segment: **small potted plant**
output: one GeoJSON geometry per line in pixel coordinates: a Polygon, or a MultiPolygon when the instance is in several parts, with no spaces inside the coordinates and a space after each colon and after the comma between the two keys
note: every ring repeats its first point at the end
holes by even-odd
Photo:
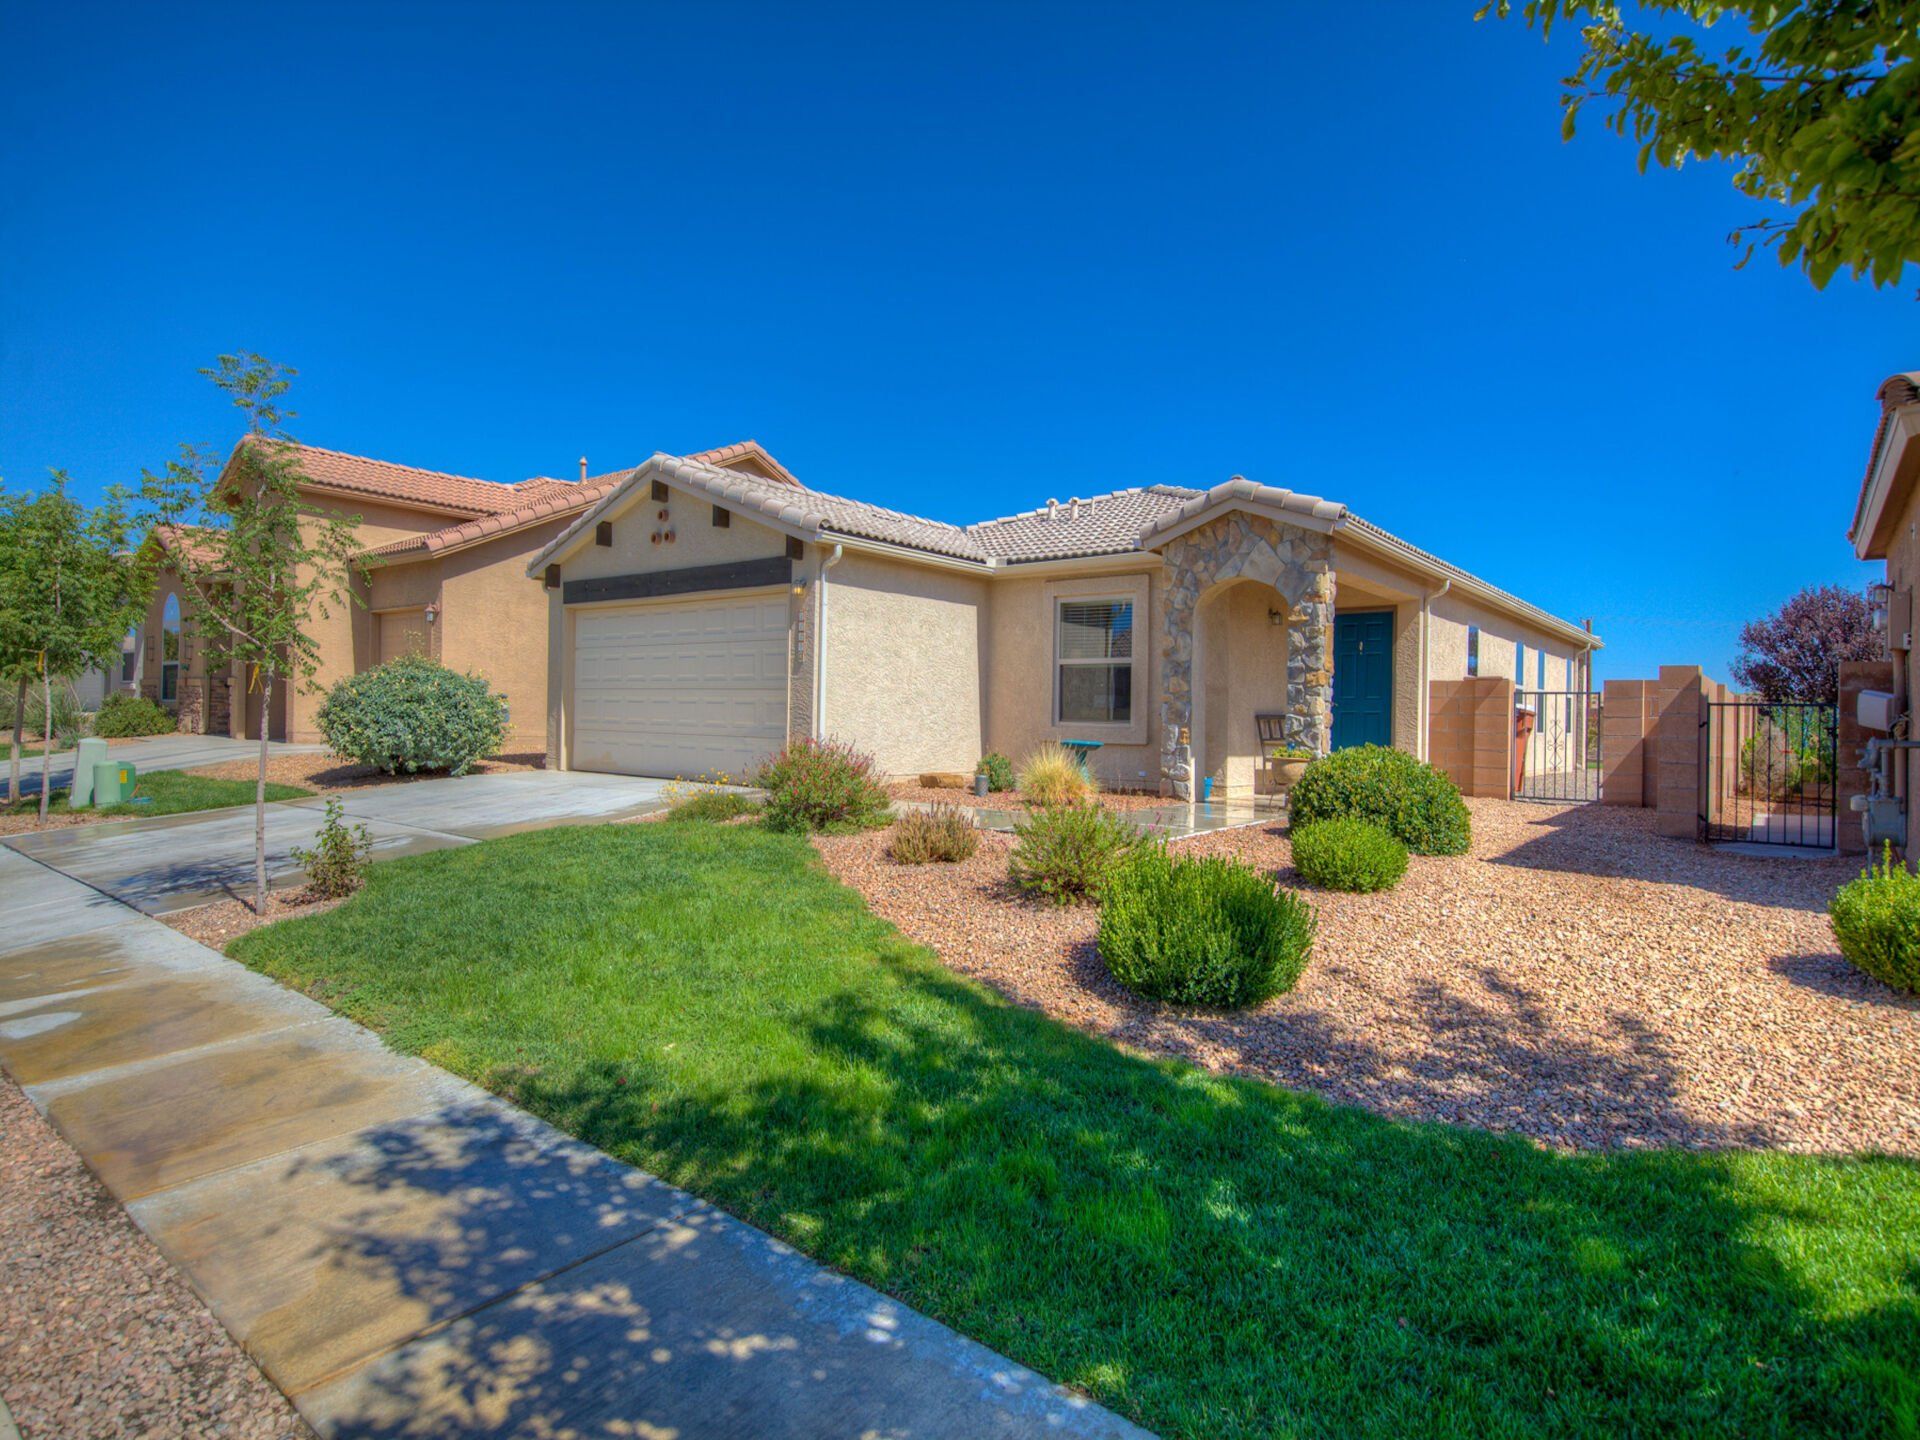
{"type": "Polygon", "coordinates": [[[1266,766],[1269,783],[1274,793],[1284,794],[1297,784],[1309,763],[1316,758],[1313,751],[1297,746],[1284,746],[1273,750],[1267,755],[1266,766]]]}

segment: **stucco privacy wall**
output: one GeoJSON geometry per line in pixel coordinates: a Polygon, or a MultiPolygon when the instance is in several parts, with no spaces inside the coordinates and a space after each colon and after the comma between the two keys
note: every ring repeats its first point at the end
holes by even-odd
{"type": "Polygon", "coordinates": [[[1165,582],[1157,555],[1130,558],[1108,573],[995,578],[988,587],[987,604],[985,687],[985,747],[1005,754],[1017,765],[1042,744],[1068,739],[1093,739],[1102,742],[1090,763],[1101,784],[1113,788],[1154,790],[1160,781],[1159,710],[1161,659],[1157,638],[1164,633],[1165,582]],[[1062,599],[1129,599],[1134,605],[1133,716],[1127,725],[1060,724],[1055,721],[1055,609],[1062,599]]]}
{"type": "MultiPolygon", "coordinates": [[[[612,523],[612,545],[601,546],[590,536],[562,561],[562,581],[640,574],[786,555],[787,536],[733,512],[726,527],[713,524],[713,506],[707,499],[670,488],[667,502],[653,500],[647,485],[636,486],[623,503],[600,517],[612,523]]],[[[620,601],[591,606],[564,606],[560,589],[541,590],[538,580],[524,578],[524,550],[520,582],[537,595],[544,593],[548,610],[548,761],[557,768],[570,764],[568,719],[572,703],[573,615],[583,609],[643,606],[652,603],[685,603],[700,596],[677,595],[664,602],[620,601]]],[[[789,597],[789,734],[805,730],[808,711],[801,707],[811,685],[808,607],[813,597],[812,574],[818,562],[818,546],[808,546],[806,559],[795,566],[796,583],[805,578],[805,595],[789,597]]],[[[711,599],[742,593],[737,591],[713,591],[711,599]]]]}
{"type": "MultiPolygon", "coordinates": [[[[323,616],[317,603],[306,631],[318,646],[318,666],[311,682],[295,689],[290,699],[290,738],[296,742],[312,743],[322,741],[315,717],[327,689],[356,671],[364,657],[374,656],[377,643],[373,614],[366,604],[371,592],[371,576],[351,581],[363,603],[328,600],[323,616]]],[[[368,501],[339,499],[307,492],[302,501],[316,509],[356,519],[355,542],[365,550],[436,529],[458,517],[368,501]]]]}
{"type": "Polygon", "coordinates": [[[1161,773],[1164,781],[1180,798],[1192,798],[1195,788],[1192,746],[1181,738],[1193,722],[1195,701],[1196,622],[1201,618],[1200,601],[1215,587],[1233,580],[1253,580],[1272,587],[1286,604],[1288,643],[1285,739],[1322,755],[1331,748],[1331,673],[1329,652],[1335,601],[1331,541],[1325,534],[1234,511],[1170,541],[1162,550],[1169,579],[1163,652],[1161,773]]]}
{"type": "Polygon", "coordinates": [[[547,602],[539,583],[526,577],[527,555],[548,543],[565,523],[558,520],[537,530],[513,534],[408,568],[440,572],[439,659],[452,669],[486,674],[493,687],[507,698],[512,729],[507,749],[518,752],[543,746],[547,672],[545,646],[547,602]]]}
{"type": "Polygon", "coordinates": [[[894,777],[941,771],[971,774],[985,747],[981,686],[987,588],[986,579],[849,551],[826,573],[825,730],[827,737],[847,740],[872,756],[881,771],[894,777]]]}
{"type": "Polygon", "coordinates": [[[1517,689],[1537,688],[1535,655],[1544,652],[1548,657],[1546,689],[1565,689],[1578,681],[1573,659],[1578,648],[1525,625],[1514,618],[1449,592],[1430,601],[1429,680],[1466,679],[1469,626],[1480,630],[1480,677],[1500,676],[1516,681],[1517,689]],[[1516,644],[1526,645],[1528,675],[1521,677],[1515,674],[1516,644]]]}

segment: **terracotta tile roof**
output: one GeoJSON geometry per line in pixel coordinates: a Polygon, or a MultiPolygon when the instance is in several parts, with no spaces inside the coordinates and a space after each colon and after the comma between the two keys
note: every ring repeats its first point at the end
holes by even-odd
{"type": "Polygon", "coordinates": [[[409,555],[430,556],[465,547],[519,529],[586,508],[610,492],[633,472],[629,470],[611,473],[579,482],[549,482],[553,489],[542,492],[516,509],[502,511],[421,535],[398,540],[365,552],[366,556],[390,559],[409,555]]]}
{"type": "Polygon", "coordinates": [[[196,564],[210,564],[219,558],[218,552],[212,548],[205,538],[213,533],[204,527],[188,526],[163,523],[154,526],[149,538],[164,549],[185,555],[196,564]]]}
{"type": "Polygon", "coordinates": [[[757,464],[775,478],[797,487],[802,483],[755,440],[748,440],[710,450],[690,454],[681,458],[724,468],[736,468],[744,463],[757,464]]]}
{"type": "Polygon", "coordinates": [[[1892,417],[1896,411],[1920,402],[1920,371],[1896,373],[1883,382],[1875,394],[1881,405],[1881,413],[1872,442],[1856,505],[1856,510],[1848,534],[1850,540],[1859,538],[1858,533],[1865,516],[1875,474],[1878,468],[1892,417]]]}
{"type": "Polygon", "coordinates": [[[315,486],[434,509],[482,515],[513,509],[543,495],[568,486],[568,482],[542,478],[511,484],[423,469],[303,444],[294,444],[303,477],[315,486]]]}

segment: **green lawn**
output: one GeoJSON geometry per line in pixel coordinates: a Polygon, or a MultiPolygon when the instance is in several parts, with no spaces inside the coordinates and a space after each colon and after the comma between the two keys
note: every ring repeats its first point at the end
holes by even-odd
{"type": "MultiPolygon", "coordinates": [[[[82,807],[83,811],[110,816],[161,815],[253,804],[255,797],[255,782],[194,776],[180,771],[162,770],[139,775],[133,796],[136,803],[96,807],[82,807]]],[[[314,793],[299,787],[269,783],[266,797],[271,801],[300,798],[314,793]]],[[[6,813],[25,814],[37,812],[38,798],[36,794],[17,801],[6,813]]],[[[57,787],[52,793],[50,809],[66,812],[67,789],[57,787]]]]}
{"type": "Polygon", "coordinates": [[[552,829],[378,865],[365,892],[331,914],[269,926],[235,943],[238,959],[295,985],[625,1160],[677,1183],[1168,1436],[1912,1435],[1920,1421],[1920,1167],[1898,1160],[1665,1152],[1569,1157],[1464,1129],[1396,1123],[1276,1088],[1131,1056],[959,980],[825,874],[801,839],[699,823],[552,829]]]}

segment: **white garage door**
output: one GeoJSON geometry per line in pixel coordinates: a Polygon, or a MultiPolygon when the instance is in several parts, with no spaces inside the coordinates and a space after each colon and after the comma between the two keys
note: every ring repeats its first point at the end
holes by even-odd
{"type": "Polygon", "coordinates": [[[575,769],[666,777],[743,776],[783,742],[786,727],[788,603],[784,593],[755,599],[652,604],[579,612],[574,623],[572,764],[575,769]]]}

